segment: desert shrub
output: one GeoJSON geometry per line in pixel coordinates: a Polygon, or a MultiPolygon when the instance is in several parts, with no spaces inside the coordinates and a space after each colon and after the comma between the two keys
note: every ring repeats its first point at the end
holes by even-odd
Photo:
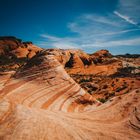
{"type": "MultiPolygon", "coordinates": [[[[88,91],[87,89],[88,93],[90,93],[91,94],[98,89],[97,87],[93,86],[90,87],[88,86],[87,85],[88,89],[87,87],[88,91]]],[[[85,87],[84,86],[84,88],[85,88],[85,87]]]]}
{"type": "Polygon", "coordinates": [[[115,92],[111,92],[113,93],[110,93],[110,97],[111,97],[115,96],[115,92]]]}
{"type": "Polygon", "coordinates": [[[128,90],[123,93],[125,94],[129,93],[130,90],[128,88],[128,90]]]}
{"type": "Polygon", "coordinates": [[[124,85],[128,84],[126,83],[128,82],[124,82],[124,85]]]}
{"type": "Polygon", "coordinates": [[[93,90],[89,89],[88,92],[90,94],[92,94],[93,90]]]}
{"type": "Polygon", "coordinates": [[[91,76],[89,79],[91,82],[93,80],[91,76]]]}
{"type": "Polygon", "coordinates": [[[105,98],[106,102],[109,98],[109,96],[106,96],[105,98]]]}
{"type": "Polygon", "coordinates": [[[105,89],[109,86],[105,84],[104,86],[103,84],[103,89],[105,89]]]}
{"type": "Polygon", "coordinates": [[[91,88],[93,92],[94,91],[95,91],[99,88],[94,86],[91,88]]]}
{"type": "Polygon", "coordinates": [[[120,92],[121,90],[121,88],[119,86],[116,90],[116,92],[120,92]]]}
{"type": "Polygon", "coordinates": [[[113,87],[116,85],[114,83],[110,85],[113,87]]]}
{"type": "Polygon", "coordinates": [[[94,85],[88,84],[86,86],[91,89],[95,91],[96,90],[99,88],[94,85]]]}
{"type": "Polygon", "coordinates": [[[81,83],[86,82],[90,82],[90,80],[88,79],[82,79],[78,82],[81,83]]]}
{"type": "Polygon", "coordinates": [[[103,103],[105,103],[107,100],[108,99],[102,98],[98,98],[97,100],[103,103]]]}
{"type": "Polygon", "coordinates": [[[127,85],[123,85],[122,87],[118,87],[116,90],[116,92],[119,92],[127,88],[127,85]]]}

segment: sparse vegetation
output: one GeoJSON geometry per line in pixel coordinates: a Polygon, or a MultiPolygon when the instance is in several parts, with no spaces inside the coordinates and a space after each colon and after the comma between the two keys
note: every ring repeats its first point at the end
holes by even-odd
{"type": "Polygon", "coordinates": [[[82,79],[78,82],[81,83],[86,82],[90,82],[92,80],[88,79],[82,79]]]}
{"type": "Polygon", "coordinates": [[[102,98],[98,98],[97,100],[101,102],[101,103],[105,103],[107,100],[108,99],[102,98]]]}
{"type": "Polygon", "coordinates": [[[130,85],[136,82],[135,81],[132,77],[130,81],[129,78],[111,77],[107,77],[92,75],[86,75],[78,74],[76,75],[71,75],[74,80],[80,84],[83,89],[84,89],[90,94],[94,97],[94,96],[96,97],[99,93],[101,97],[99,97],[104,99],[100,99],[104,102],[104,100],[106,101],[121,93],[122,94],[126,94],[130,92],[130,91],[134,89],[134,87],[130,85]]]}
{"type": "Polygon", "coordinates": [[[125,91],[124,94],[125,94],[129,93],[130,89],[129,89],[125,91]]]}
{"type": "Polygon", "coordinates": [[[110,85],[113,87],[116,85],[114,83],[110,85]]]}
{"type": "Polygon", "coordinates": [[[110,96],[111,97],[115,96],[115,92],[114,91],[108,95],[110,96]]]}
{"type": "Polygon", "coordinates": [[[127,88],[127,85],[122,85],[122,86],[117,88],[116,91],[117,92],[119,92],[127,88]]]}

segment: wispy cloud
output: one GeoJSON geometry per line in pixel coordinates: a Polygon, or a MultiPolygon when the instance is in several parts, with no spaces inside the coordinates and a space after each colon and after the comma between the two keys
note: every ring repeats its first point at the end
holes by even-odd
{"type": "Polygon", "coordinates": [[[140,17],[140,13],[139,15],[140,11],[140,0],[119,0],[117,7],[118,8],[114,11],[118,11],[117,12],[122,14],[120,15],[124,15],[128,17],[129,17],[130,22],[134,23],[133,22],[135,23],[133,24],[138,23],[139,25],[140,17]]]}
{"type": "Polygon", "coordinates": [[[53,41],[57,41],[61,40],[61,38],[54,36],[53,36],[46,34],[40,34],[40,37],[53,41]]]}
{"type": "Polygon", "coordinates": [[[137,25],[138,23],[134,21],[131,19],[129,19],[131,18],[125,15],[123,15],[117,11],[114,11],[114,14],[121,18],[127,22],[134,25],[137,25]]]}
{"type": "Polygon", "coordinates": [[[40,34],[40,37],[44,38],[42,39],[44,40],[37,43],[37,44],[43,47],[50,47],[48,48],[52,47],[55,48],[68,49],[72,49],[79,48],[79,46],[75,43],[74,42],[72,38],[70,37],[64,37],[62,38],[46,34],[40,34]]]}
{"type": "Polygon", "coordinates": [[[140,29],[126,29],[128,30],[123,30],[116,32],[110,32],[102,34],[99,35],[117,35],[131,32],[138,31],[140,30],[140,29]]]}
{"type": "Polygon", "coordinates": [[[121,47],[125,46],[125,48],[127,48],[126,46],[132,46],[132,47],[140,45],[140,31],[138,19],[140,19],[140,15],[139,14],[140,12],[138,4],[138,0],[131,1],[129,0],[120,0],[120,1],[116,9],[114,9],[114,12],[103,15],[93,13],[89,13],[83,14],[81,15],[71,22],[67,24],[67,29],[68,27],[69,31],[75,33],[75,37],[69,36],[63,37],[59,37],[52,35],[46,34],[42,34],[40,35],[43,40],[37,43],[41,46],[44,47],[50,47],[67,49],[70,48],[77,48],[85,50],[92,50],[92,48],[108,48],[121,47]],[[136,8],[133,7],[136,5],[136,8]]]}
{"type": "Polygon", "coordinates": [[[98,48],[102,47],[100,48],[108,47],[112,47],[123,46],[121,47],[126,46],[136,46],[140,44],[140,37],[136,38],[130,39],[123,39],[110,41],[100,42],[96,42],[93,44],[83,44],[82,47],[88,47],[86,48],[96,47],[100,47],[98,48]]]}
{"type": "Polygon", "coordinates": [[[117,20],[114,15],[103,16],[98,14],[84,14],[80,16],[79,16],[76,20],[68,24],[68,29],[69,27],[70,31],[77,33],[81,35],[90,34],[96,35],[99,34],[107,33],[111,31],[112,32],[116,31],[123,29],[122,21],[118,22],[118,18],[117,20]]]}
{"type": "Polygon", "coordinates": [[[95,14],[85,14],[81,16],[81,20],[83,17],[83,19],[91,22],[95,22],[99,24],[103,24],[111,26],[117,26],[115,27],[120,26],[120,24],[114,20],[113,19],[112,21],[113,17],[107,17],[95,14]]]}

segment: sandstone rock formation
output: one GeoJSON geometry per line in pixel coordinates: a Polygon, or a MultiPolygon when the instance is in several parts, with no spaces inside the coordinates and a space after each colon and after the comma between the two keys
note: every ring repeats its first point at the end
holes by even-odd
{"type": "Polygon", "coordinates": [[[13,56],[19,58],[28,57],[30,58],[35,55],[38,51],[42,50],[42,49],[32,44],[32,42],[22,42],[22,40],[16,38],[11,36],[7,37],[0,37],[0,55],[7,55],[7,57],[9,56],[13,56]]]}
{"type": "Polygon", "coordinates": [[[32,42],[21,42],[23,41],[14,37],[8,36],[10,37],[0,37],[0,68],[1,70],[12,69],[16,69],[21,65],[27,61],[29,59],[33,57],[37,53],[42,50],[42,49],[32,44],[32,42]]]}
{"type": "Polygon", "coordinates": [[[67,49],[69,50],[54,49],[50,49],[46,51],[50,54],[54,55],[59,62],[64,65],[64,66],[66,70],[69,74],[83,74],[90,75],[88,74],[101,75],[110,75],[116,73],[118,68],[122,67],[121,62],[118,60],[112,59],[111,58],[113,56],[106,50],[101,50],[95,53],[90,55],[83,52],[84,51],[79,50],[75,50],[67,49]],[[111,61],[110,63],[110,59],[111,59],[111,61]]]}
{"type": "MultiPolygon", "coordinates": [[[[110,79],[111,74],[116,74],[116,70],[119,68],[123,68],[122,61],[119,59],[114,60],[109,52],[104,50],[98,52],[94,54],[89,55],[79,50],[70,50],[51,49],[47,50],[44,50],[37,52],[25,63],[12,71],[1,71],[0,74],[0,140],[84,140],[111,140],[115,139],[120,140],[132,140],[130,139],[139,140],[140,136],[140,96],[139,77],[129,77],[119,77],[119,81],[117,77],[110,79]],[[113,91],[116,90],[120,90],[116,96],[113,96],[104,103],[96,98],[103,97],[106,92],[105,90],[113,91]],[[81,88],[82,84],[85,85],[85,81],[88,83],[88,87],[92,87],[92,91],[96,91],[96,95],[89,94],[88,90],[81,88]],[[121,85],[125,83],[129,87],[133,85],[126,95],[123,93],[126,88],[121,90],[116,88],[123,86],[121,85]],[[104,67],[108,67],[112,65],[112,69],[107,69],[104,67]],[[68,73],[73,73],[74,77],[69,75],[68,73]],[[80,69],[81,75],[77,75],[80,69]],[[109,70],[113,70],[109,73],[105,73],[109,70]],[[98,63],[94,63],[97,58],[98,63]],[[111,87],[112,83],[115,86],[111,87]],[[77,78],[73,80],[72,77],[77,78]],[[107,75],[107,78],[103,77],[107,75]],[[79,78],[85,78],[83,80],[79,78]],[[100,71],[101,68],[103,72],[100,71]]],[[[18,47],[16,51],[12,51],[17,56],[23,56],[23,52],[18,55],[17,51],[22,52],[18,47]]],[[[31,49],[35,48],[31,45],[30,45],[31,49]]],[[[4,54],[5,50],[0,52],[4,54]]]]}

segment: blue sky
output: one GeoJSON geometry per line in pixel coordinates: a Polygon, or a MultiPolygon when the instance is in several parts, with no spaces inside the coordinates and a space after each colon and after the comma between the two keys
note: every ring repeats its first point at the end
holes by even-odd
{"type": "Polygon", "coordinates": [[[46,48],[60,48],[67,49],[72,48],[81,49],[89,53],[102,49],[108,49],[111,53],[115,54],[136,53],[140,53],[140,0],[0,0],[0,36],[10,35],[15,36],[24,40],[25,41],[31,41],[35,44],[41,47],[46,48]]]}

